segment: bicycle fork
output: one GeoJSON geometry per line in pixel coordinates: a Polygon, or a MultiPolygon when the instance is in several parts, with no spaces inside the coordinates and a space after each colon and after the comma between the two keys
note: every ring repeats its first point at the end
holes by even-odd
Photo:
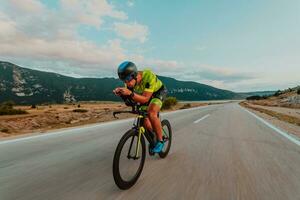
{"type": "Polygon", "coordinates": [[[134,160],[139,159],[139,149],[141,144],[140,143],[142,135],[143,134],[145,133],[145,128],[143,127],[139,127],[138,134],[138,140],[136,142],[136,147],[135,156],[131,156],[131,150],[134,139],[134,138],[133,136],[130,144],[130,146],[127,157],[128,159],[133,158],[134,160]]]}

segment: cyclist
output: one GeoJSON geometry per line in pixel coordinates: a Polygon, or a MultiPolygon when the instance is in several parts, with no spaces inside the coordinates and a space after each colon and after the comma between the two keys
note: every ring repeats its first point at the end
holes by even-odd
{"type": "Polygon", "coordinates": [[[162,103],[165,98],[167,94],[167,89],[163,84],[151,70],[147,69],[143,71],[137,71],[137,67],[134,63],[129,61],[125,61],[119,65],[118,70],[118,75],[121,80],[125,83],[125,87],[119,87],[112,91],[118,96],[126,96],[130,98],[135,102],[139,103],[140,105],[144,105],[148,106],[148,117],[144,119],[144,124],[145,128],[156,133],[157,137],[157,142],[152,150],[154,153],[158,153],[162,151],[164,144],[162,134],[162,128],[158,113],[162,107],[162,103]]]}

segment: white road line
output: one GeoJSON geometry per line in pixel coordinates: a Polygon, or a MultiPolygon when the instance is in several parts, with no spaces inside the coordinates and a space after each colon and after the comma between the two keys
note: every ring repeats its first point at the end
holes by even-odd
{"type": "MultiPolygon", "coordinates": [[[[39,135],[39,133],[36,133],[32,135],[28,136],[20,136],[20,138],[16,138],[0,140],[0,146],[1,144],[5,144],[23,141],[40,138],[44,137],[63,136],[64,134],[68,134],[77,133],[78,130],[98,128],[97,127],[109,126],[121,123],[132,121],[134,120],[134,118],[130,118],[128,119],[124,119],[113,121],[104,122],[95,124],[86,125],[79,127],[73,127],[67,128],[63,130],[54,130],[50,132],[39,135]]],[[[176,114],[180,112],[185,112],[193,110],[203,109],[208,107],[210,106],[203,106],[199,107],[195,107],[193,108],[180,110],[167,112],[165,113],[161,113],[162,116],[174,114],[176,114]]]]}
{"type": "Polygon", "coordinates": [[[203,120],[209,116],[211,115],[209,114],[208,114],[203,117],[195,121],[194,122],[194,123],[198,123],[203,120]]]}
{"type": "Polygon", "coordinates": [[[248,113],[253,116],[257,119],[263,123],[267,126],[274,130],[291,141],[292,142],[298,145],[299,147],[300,145],[300,141],[294,137],[292,136],[288,133],[283,131],[266,121],[253,113],[246,109],[242,107],[243,111],[244,110],[248,113]]]}

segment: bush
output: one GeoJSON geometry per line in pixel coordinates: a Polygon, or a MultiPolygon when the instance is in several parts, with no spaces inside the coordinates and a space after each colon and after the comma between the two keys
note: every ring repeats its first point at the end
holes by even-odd
{"type": "Polygon", "coordinates": [[[177,104],[178,102],[176,98],[177,97],[167,97],[165,101],[163,102],[162,109],[169,109],[173,106],[177,104]]]}
{"type": "Polygon", "coordinates": [[[12,109],[15,104],[13,101],[5,101],[7,102],[2,102],[4,103],[0,104],[0,107],[4,107],[10,109],[12,109]]]}
{"type": "Polygon", "coordinates": [[[0,104],[0,115],[12,115],[23,114],[27,114],[27,112],[23,110],[19,109],[14,109],[13,107],[14,103],[12,101],[8,101],[6,102],[2,102],[4,103],[0,104]]]}
{"type": "Polygon", "coordinates": [[[297,93],[298,94],[300,94],[300,88],[298,88],[297,93]]]}
{"type": "Polygon", "coordinates": [[[278,96],[282,94],[283,93],[279,90],[276,92],[275,92],[274,96],[278,96]]]}
{"type": "Polygon", "coordinates": [[[84,109],[74,109],[73,112],[77,112],[84,113],[89,111],[85,109],[84,109]]]}
{"type": "Polygon", "coordinates": [[[248,100],[260,100],[264,98],[258,95],[253,95],[255,96],[250,96],[245,99],[248,100]]]}
{"type": "Polygon", "coordinates": [[[32,109],[36,109],[37,108],[35,104],[32,104],[31,107],[32,109]]]}
{"type": "Polygon", "coordinates": [[[189,103],[185,104],[179,109],[184,109],[191,108],[191,104],[189,103]]]}
{"type": "Polygon", "coordinates": [[[8,133],[9,131],[10,130],[6,128],[2,128],[0,131],[4,133],[8,133]]]}
{"type": "Polygon", "coordinates": [[[19,109],[9,109],[1,107],[0,110],[0,115],[12,115],[23,114],[27,114],[27,112],[23,110],[19,109]]]}

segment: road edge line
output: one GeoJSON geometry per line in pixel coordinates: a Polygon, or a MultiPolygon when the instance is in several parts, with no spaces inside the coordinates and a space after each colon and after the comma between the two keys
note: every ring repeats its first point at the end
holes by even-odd
{"type": "Polygon", "coordinates": [[[277,127],[276,127],[270,123],[266,121],[252,112],[241,106],[241,108],[249,114],[251,115],[264,124],[270,128],[274,130],[278,133],[286,138],[295,144],[299,146],[300,146],[300,139],[299,141],[298,137],[294,136],[291,134],[289,134],[289,133],[282,130],[277,127]]]}

